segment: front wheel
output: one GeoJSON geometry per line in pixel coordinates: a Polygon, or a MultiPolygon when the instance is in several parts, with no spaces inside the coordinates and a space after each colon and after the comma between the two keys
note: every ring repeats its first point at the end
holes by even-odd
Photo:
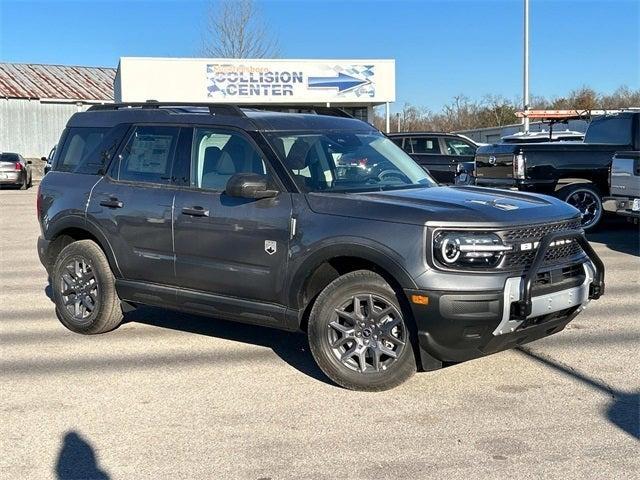
{"type": "Polygon", "coordinates": [[[375,391],[387,390],[403,383],[416,372],[416,363],[413,351],[408,320],[404,316],[395,292],[383,278],[372,271],[362,270],[348,273],[336,279],[323,290],[314,303],[309,320],[308,336],[311,351],[318,365],[327,376],[337,384],[352,390],[375,391]]]}
{"type": "Polygon", "coordinates": [[[600,193],[596,186],[588,184],[577,184],[575,185],[569,185],[560,189],[556,194],[558,198],[573,206],[579,210],[582,216],[581,226],[586,231],[594,229],[600,221],[603,213],[603,207],[600,193]]]}
{"type": "Polygon", "coordinates": [[[96,243],[90,240],[80,240],[70,244],[61,251],[52,270],[51,279],[53,294],[57,315],[62,324],[76,333],[89,334],[103,333],[114,329],[121,323],[123,316],[120,302],[115,289],[115,279],[104,253],[96,243]]]}

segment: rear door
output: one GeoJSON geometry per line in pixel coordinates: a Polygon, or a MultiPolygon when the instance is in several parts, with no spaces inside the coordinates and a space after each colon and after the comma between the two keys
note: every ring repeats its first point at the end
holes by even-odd
{"type": "Polygon", "coordinates": [[[415,161],[428,171],[435,180],[440,183],[453,183],[454,175],[451,174],[450,161],[443,155],[442,150],[438,136],[419,136],[418,135],[406,137],[404,141],[404,150],[408,152],[415,161]]]}
{"type": "Polygon", "coordinates": [[[180,157],[182,150],[180,126],[136,125],[132,129],[110,168],[109,173],[95,186],[87,212],[87,220],[96,223],[106,235],[114,251],[119,267],[125,279],[161,284],[172,284],[174,280],[174,259],[172,229],[174,197],[181,177],[174,169],[175,159],[180,157]]]}
{"type": "Polygon", "coordinates": [[[182,299],[193,308],[195,303],[220,302],[214,308],[221,308],[223,296],[275,304],[284,304],[283,289],[285,285],[291,212],[291,194],[284,191],[258,147],[244,132],[218,127],[194,128],[192,159],[191,188],[182,190],[176,195],[175,210],[175,224],[176,279],[178,286],[214,295],[219,298],[182,299]],[[235,173],[255,173],[268,176],[274,188],[282,192],[274,198],[256,200],[231,197],[225,194],[226,183],[235,173]]]}

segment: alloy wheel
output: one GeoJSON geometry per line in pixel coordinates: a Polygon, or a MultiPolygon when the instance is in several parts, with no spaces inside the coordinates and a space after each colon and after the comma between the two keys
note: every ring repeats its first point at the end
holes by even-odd
{"type": "Polygon", "coordinates": [[[572,193],[565,201],[579,210],[582,215],[582,227],[587,228],[597,222],[601,213],[601,204],[595,193],[590,190],[584,189],[580,189],[572,193]]]}
{"type": "Polygon", "coordinates": [[[96,309],[98,305],[98,292],[99,286],[91,265],[87,260],[81,257],[77,257],[65,265],[63,272],[60,278],[60,290],[64,306],[75,320],[86,320],[96,309]]]}
{"type": "Polygon", "coordinates": [[[335,310],[334,318],[327,326],[328,341],[333,354],[343,365],[352,370],[362,373],[374,373],[386,370],[400,357],[407,343],[408,333],[402,317],[398,310],[392,303],[380,296],[370,294],[354,295],[335,310]]]}

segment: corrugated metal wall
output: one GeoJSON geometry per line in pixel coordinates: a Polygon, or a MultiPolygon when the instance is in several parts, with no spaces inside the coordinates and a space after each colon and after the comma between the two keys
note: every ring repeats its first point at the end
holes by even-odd
{"type": "Polygon", "coordinates": [[[57,143],[64,128],[69,118],[78,111],[86,110],[89,105],[80,105],[65,103],[42,103],[38,100],[10,99],[0,99],[0,151],[18,152],[27,158],[36,158],[47,156],[52,147],[57,143]]]}

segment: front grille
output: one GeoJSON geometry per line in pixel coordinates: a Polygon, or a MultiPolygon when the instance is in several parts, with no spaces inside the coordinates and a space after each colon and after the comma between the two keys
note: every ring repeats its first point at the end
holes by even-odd
{"type": "Polygon", "coordinates": [[[581,227],[581,220],[578,219],[568,221],[524,227],[508,230],[501,233],[502,237],[506,243],[512,243],[521,240],[525,241],[528,240],[538,241],[545,235],[552,232],[576,230],[581,227]]]}
{"type": "MultiPolygon", "coordinates": [[[[515,245],[518,247],[524,243],[528,243],[539,242],[546,234],[554,232],[574,231],[580,229],[581,223],[579,219],[569,221],[529,226],[507,230],[499,233],[507,245],[515,245]]],[[[578,242],[574,241],[570,243],[550,247],[547,251],[542,265],[547,266],[557,264],[580,256],[584,253],[578,242]]],[[[533,248],[532,250],[518,251],[506,254],[503,262],[500,268],[509,270],[522,269],[526,269],[531,266],[538,250],[533,248]]]]}

